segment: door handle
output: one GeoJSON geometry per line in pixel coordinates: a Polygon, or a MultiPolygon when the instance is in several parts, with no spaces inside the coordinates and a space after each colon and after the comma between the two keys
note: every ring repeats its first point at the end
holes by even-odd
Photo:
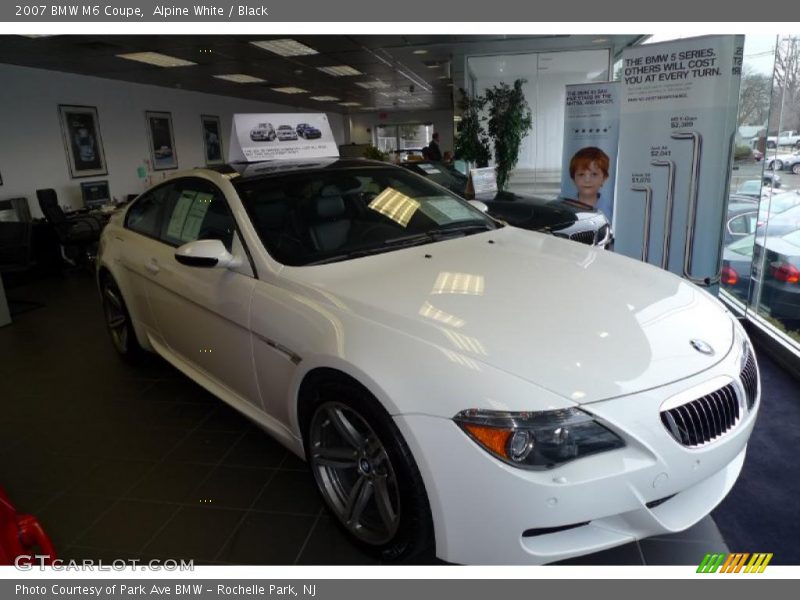
{"type": "Polygon", "coordinates": [[[152,258],[145,263],[145,269],[150,273],[155,275],[161,270],[156,259],[152,258]]]}

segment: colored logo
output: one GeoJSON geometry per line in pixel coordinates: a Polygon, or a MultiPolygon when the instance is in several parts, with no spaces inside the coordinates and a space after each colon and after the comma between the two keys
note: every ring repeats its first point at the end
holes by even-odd
{"type": "Polygon", "coordinates": [[[696,571],[698,573],[763,573],[773,556],[773,553],[738,553],[724,554],[720,553],[718,554],[706,554],[696,571]]]}

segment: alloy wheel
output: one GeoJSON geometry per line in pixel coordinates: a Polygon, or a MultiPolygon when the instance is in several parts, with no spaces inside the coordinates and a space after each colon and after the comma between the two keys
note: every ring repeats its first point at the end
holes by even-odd
{"type": "Polygon", "coordinates": [[[358,539],[369,544],[376,545],[387,543],[396,535],[400,521],[400,503],[398,481],[385,447],[371,426],[357,411],[342,402],[326,402],[319,406],[313,416],[309,432],[311,467],[319,488],[328,505],[347,530],[358,539]]]}
{"type": "Polygon", "coordinates": [[[107,284],[103,290],[103,303],[106,319],[107,326],[111,335],[112,341],[120,354],[126,354],[128,350],[128,341],[129,331],[127,314],[121,299],[117,291],[107,284]]]}

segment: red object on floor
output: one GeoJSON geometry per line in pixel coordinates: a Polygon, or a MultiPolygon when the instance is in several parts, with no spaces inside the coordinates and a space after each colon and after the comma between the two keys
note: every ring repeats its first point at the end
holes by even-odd
{"type": "MultiPolygon", "coordinates": [[[[37,555],[48,556],[40,561],[36,560],[36,564],[50,565],[57,556],[51,540],[46,534],[37,519],[30,515],[17,513],[4,489],[0,486],[0,565],[14,565],[17,557],[37,555]]],[[[30,564],[35,561],[27,558],[23,564],[30,564]]]]}

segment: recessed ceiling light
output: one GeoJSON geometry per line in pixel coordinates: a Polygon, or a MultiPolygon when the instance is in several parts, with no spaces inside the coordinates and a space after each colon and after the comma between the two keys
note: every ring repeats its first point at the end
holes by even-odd
{"type": "Polygon", "coordinates": [[[384,89],[392,87],[387,83],[382,81],[376,80],[377,81],[355,82],[356,85],[366,89],[384,89]]]}
{"type": "Polygon", "coordinates": [[[340,65],[338,66],[334,66],[316,67],[321,71],[332,76],[338,77],[343,76],[352,76],[361,75],[362,73],[356,69],[352,67],[345,65],[340,65]]]}
{"type": "Polygon", "coordinates": [[[328,96],[313,96],[309,98],[312,100],[324,102],[331,101],[338,101],[339,99],[338,97],[328,96]]]}
{"type": "Polygon", "coordinates": [[[250,41],[251,44],[263,49],[285,57],[311,55],[318,54],[318,51],[292,39],[281,39],[277,40],[257,41],[250,41]]]}
{"type": "Polygon", "coordinates": [[[361,106],[361,104],[357,102],[339,102],[340,107],[341,106],[348,107],[352,107],[361,106]]]}
{"type": "Polygon", "coordinates": [[[236,83],[244,84],[251,83],[259,83],[267,81],[261,78],[260,78],[245,74],[225,74],[221,75],[214,75],[214,77],[220,79],[236,83]]]}
{"type": "Polygon", "coordinates": [[[309,91],[301,88],[295,87],[288,86],[290,87],[286,87],[270,88],[274,91],[287,94],[300,94],[307,93],[309,91]]]}
{"type": "Polygon", "coordinates": [[[196,65],[197,63],[190,61],[154,52],[137,52],[115,55],[119,58],[140,62],[166,68],[188,66],[196,65]]]}
{"type": "Polygon", "coordinates": [[[607,38],[598,38],[593,40],[592,39],[592,43],[602,43],[607,42],[610,40],[607,38]]]}
{"type": "Polygon", "coordinates": [[[383,96],[390,98],[394,98],[409,95],[409,92],[405,90],[393,90],[395,91],[382,92],[378,92],[383,96]]]}
{"type": "Polygon", "coordinates": [[[442,65],[438,64],[435,64],[426,64],[426,67],[430,69],[438,68],[442,65]]]}
{"type": "Polygon", "coordinates": [[[423,55],[428,53],[428,50],[422,49],[418,49],[413,51],[413,54],[419,55],[423,55]]]}
{"type": "Polygon", "coordinates": [[[445,74],[438,76],[438,79],[443,80],[450,79],[450,76],[445,74]]]}
{"type": "Polygon", "coordinates": [[[42,38],[47,37],[51,37],[56,34],[22,34],[21,37],[26,37],[32,39],[42,38]]]}

